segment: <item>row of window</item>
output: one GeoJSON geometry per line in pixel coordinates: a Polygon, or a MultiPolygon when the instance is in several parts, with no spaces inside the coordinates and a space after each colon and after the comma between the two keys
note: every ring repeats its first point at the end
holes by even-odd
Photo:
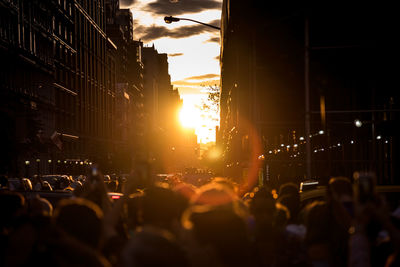
{"type": "Polygon", "coordinates": [[[12,46],[16,46],[18,43],[18,17],[11,14],[3,9],[0,9],[0,39],[12,46]]]}
{"type": "Polygon", "coordinates": [[[78,9],[81,8],[87,13],[100,28],[103,29],[105,28],[104,4],[104,0],[94,0],[90,1],[84,0],[78,0],[77,3],[78,9]]]}

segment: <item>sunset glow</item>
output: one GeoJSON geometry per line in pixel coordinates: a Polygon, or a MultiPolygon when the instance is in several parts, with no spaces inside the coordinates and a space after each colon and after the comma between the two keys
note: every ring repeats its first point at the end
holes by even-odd
{"type": "Polygon", "coordinates": [[[196,129],[201,123],[200,110],[198,109],[194,106],[190,104],[184,104],[180,112],[180,121],[183,127],[196,129]]]}
{"type": "Polygon", "coordinates": [[[187,128],[191,128],[195,130],[195,132],[198,137],[198,142],[203,143],[215,142],[215,128],[218,124],[217,117],[218,119],[218,114],[209,114],[200,109],[203,101],[207,98],[207,94],[185,94],[182,96],[183,100],[183,105],[181,110],[179,116],[180,121],[183,127],[187,128]]]}
{"type": "MultiPolygon", "coordinates": [[[[215,128],[218,124],[218,114],[207,114],[201,110],[202,100],[207,98],[204,87],[210,85],[219,85],[219,76],[220,72],[219,59],[220,47],[219,40],[220,32],[205,26],[184,20],[169,25],[164,22],[164,16],[170,15],[197,20],[206,23],[214,23],[221,18],[220,5],[210,9],[203,7],[196,9],[191,3],[176,1],[177,9],[170,10],[166,8],[172,6],[157,1],[142,0],[134,1],[132,5],[123,7],[130,8],[133,15],[136,38],[142,40],[145,46],[150,46],[154,45],[158,52],[168,54],[169,72],[173,86],[178,89],[184,104],[180,113],[180,121],[183,127],[194,128],[198,137],[198,141],[204,143],[215,142],[215,128]],[[186,10],[184,14],[179,9],[186,10]]],[[[130,1],[122,1],[126,4],[130,1]]]]}

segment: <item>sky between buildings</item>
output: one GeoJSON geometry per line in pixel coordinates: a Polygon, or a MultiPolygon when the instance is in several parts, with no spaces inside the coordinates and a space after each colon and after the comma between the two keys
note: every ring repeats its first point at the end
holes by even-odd
{"type": "Polygon", "coordinates": [[[213,25],[220,26],[222,0],[124,0],[120,0],[120,8],[129,8],[133,14],[134,24],[134,39],[143,41],[145,46],[154,45],[158,52],[168,54],[169,72],[174,87],[179,89],[183,104],[181,120],[185,126],[195,128],[199,143],[215,142],[215,127],[219,122],[202,115],[199,108],[203,99],[207,98],[206,90],[209,85],[219,85],[220,70],[219,66],[220,40],[220,32],[210,27],[187,21],[182,21],[169,24],[164,23],[164,17],[170,15],[183,18],[189,18],[213,25]]]}

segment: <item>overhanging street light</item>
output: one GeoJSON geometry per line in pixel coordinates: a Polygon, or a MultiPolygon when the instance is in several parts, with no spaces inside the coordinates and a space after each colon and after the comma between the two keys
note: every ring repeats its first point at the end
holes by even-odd
{"type": "Polygon", "coordinates": [[[201,22],[196,20],[185,18],[179,18],[171,16],[165,16],[164,19],[165,23],[170,24],[173,22],[177,22],[181,20],[184,20],[193,22],[206,26],[210,27],[214,29],[220,30],[222,28],[213,25],[201,22]]]}

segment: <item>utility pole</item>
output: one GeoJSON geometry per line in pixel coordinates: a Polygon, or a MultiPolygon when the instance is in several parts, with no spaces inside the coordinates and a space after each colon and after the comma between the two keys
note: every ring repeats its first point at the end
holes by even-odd
{"type": "Polygon", "coordinates": [[[305,21],[305,25],[304,48],[305,52],[304,65],[304,69],[305,103],[305,131],[306,151],[306,179],[311,179],[311,150],[310,127],[310,95],[309,72],[309,20],[306,14],[305,21]]]}

